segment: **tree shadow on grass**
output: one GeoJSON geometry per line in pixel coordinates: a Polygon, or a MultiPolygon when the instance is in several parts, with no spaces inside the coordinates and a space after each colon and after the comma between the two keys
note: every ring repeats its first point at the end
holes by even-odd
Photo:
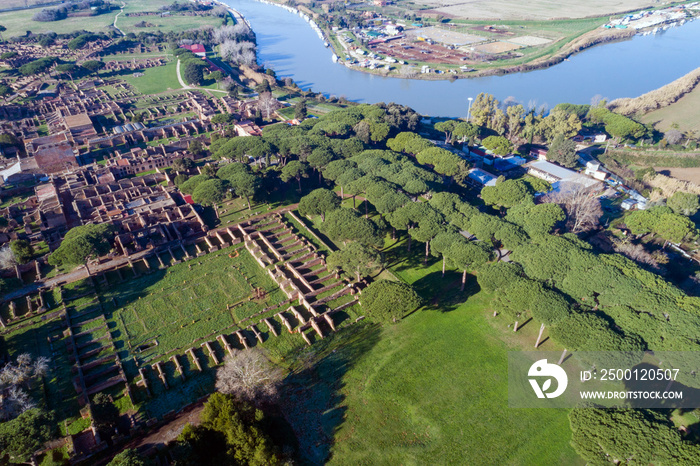
{"type": "Polygon", "coordinates": [[[461,282],[462,274],[455,271],[447,271],[443,278],[441,271],[429,273],[412,284],[418,294],[424,299],[424,310],[434,310],[442,312],[449,312],[454,310],[467,301],[467,299],[480,291],[475,275],[467,274],[464,290],[461,290],[461,282]]]}
{"type": "Polygon", "coordinates": [[[345,419],[347,407],[343,406],[344,397],[341,393],[344,383],[342,379],[357,362],[380,340],[380,330],[379,326],[368,324],[356,324],[331,335],[315,344],[299,357],[300,367],[295,369],[284,381],[281,389],[280,408],[296,435],[299,447],[298,454],[302,464],[323,464],[329,459],[336,432],[345,419]]]}

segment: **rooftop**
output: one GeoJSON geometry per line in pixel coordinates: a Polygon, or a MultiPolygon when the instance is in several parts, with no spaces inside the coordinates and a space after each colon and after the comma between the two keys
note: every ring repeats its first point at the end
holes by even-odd
{"type": "Polygon", "coordinates": [[[478,168],[474,168],[469,171],[468,177],[473,180],[484,186],[494,186],[496,183],[497,177],[490,173],[478,168]]]}

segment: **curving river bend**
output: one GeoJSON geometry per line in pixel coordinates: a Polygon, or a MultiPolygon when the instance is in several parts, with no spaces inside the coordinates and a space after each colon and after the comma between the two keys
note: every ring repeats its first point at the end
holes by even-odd
{"type": "Polygon", "coordinates": [[[331,61],[332,50],[324,47],[323,42],[302,18],[279,7],[250,0],[222,0],[246,17],[257,35],[260,63],[275,70],[279,77],[292,77],[301,87],[330,95],[343,96],[354,101],[372,103],[382,101],[407,105],[424,114],[451,117],[467,116],[467,97],[474,97],[481,92],[491,93],[501,100],[512,97],[527,106],[547,104],[550,108],[560,102],[589,103],[593,96],[601,95],[609,99],[637,96],[667,84],[700,66],[700,20],[667,30],[655,35],[637,36],[629,40],[599,45],[572,56],[569,60],[546,69],[507,75],[468,79],[429,81],[386,78],[349,69],[331,61]]]}

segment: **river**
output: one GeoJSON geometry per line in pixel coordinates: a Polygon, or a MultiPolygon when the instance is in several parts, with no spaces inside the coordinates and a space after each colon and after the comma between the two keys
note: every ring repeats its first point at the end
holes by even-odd
{"type": "Polygon", "coordinates": [[[300,87],[360,102],[394,102],[409,106],[426,115],[453,117],[466,117],[468,98],[483,92],[492,94],[502,101],[510,96],[527,106],[547,104],[550,108],[560,102],[589,103],[593,96],[600,95],[607,98],[634,97],[667,84],[700,66],[700,19],[653,35],[638,35],[628,40],[599,45],[572,56],[569,60],[545,69],[499,76],[455,80],[427,81],[412,79],[386,78],[350,69],[331,61],[332,52],[302,18],[279,7],[251,0],[222,0],[244,15],[257,35],[259,63],[274,69],[279,77],[292,77],[300,87]]]}

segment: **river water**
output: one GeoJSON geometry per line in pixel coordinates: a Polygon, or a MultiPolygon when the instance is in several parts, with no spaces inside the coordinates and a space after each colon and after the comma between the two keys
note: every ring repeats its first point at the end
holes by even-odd
{"type": "Polygon", "coordinates": [[[655,35],[637,36],[629,40],[599,45],[572,56],[569,60],[545,69],[502,76],[438,81],[429,81],[387,78],[349,69],[331,61],[332,52],[302,18],[279,7],[251,0],[222,0],[244,15],[250,23],[257,36],[260,63],[275,70],[279,77],[292,77],[300,87],[329,95],[343,96],[357,102],[394,102],[409,106],[426,115],[453,117],[466,117],[468,97],[474,97],[481,92],[491,93],[501,100],[512,97],[527,106],[547,104],[550,108],[560,102],[579,103],[590,103],[593,96],[600,95],[609,99],[621,97],[634,97],[667,84],[700,66],[700,20],[663,31],[655,35]]]}

